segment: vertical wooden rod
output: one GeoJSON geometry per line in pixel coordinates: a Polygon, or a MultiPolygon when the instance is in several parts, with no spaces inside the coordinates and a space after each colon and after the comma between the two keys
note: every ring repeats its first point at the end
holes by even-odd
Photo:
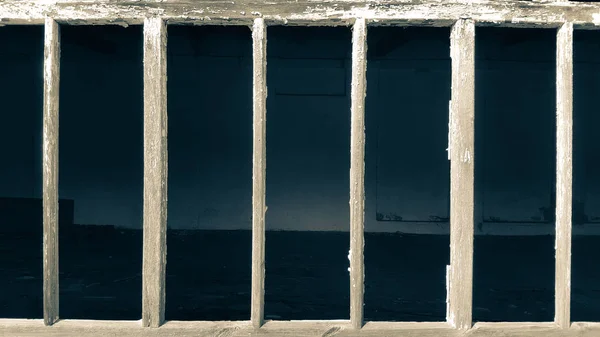
{"type": "Polygon", "coordinates": [[[572,227],[572,169],[573,145],[573,23],[565,23],[557,31],[556,96],[556,115],[557,125],[556,148],[557,153],[556,162],[556,228],[555,247],[556,251],[555,284],[555,321],[561,328],[568,328],[570,324],[571,278],[571,249],[572,227]]]}
{"type": "Polygon", "coordinates": [[[256,18],[252,28],[253,50],[253,188],[252,205],[253,209],[252,224],[252,271],[251,320],[254,327],[258,328],[262,326],[264,322],[265,265],[265,226],[266,204],[266,101],[267,95],[266,60],[266,26],[263,18],[256,18]]]}
{"type": "Polygon", "coordinates": [[[475,116],[474,101],[474,89],[475,69],[474,65],[475,43],[475,28],[473,20],[461,19],[454,24],[451,31],[452,87],[450,110],[450,144],[449,148],[451,164],[450,215],[451,232],[450,236],[451,254],[448,275],[447,321],[457,329],[469,329],[472,324],[473,245],[474,227],[474,120],[475,116]]]}
{"type": "Polygon", "coordinates": [[[44,325],[51,325],[59,319],[59,254],[58,217],[59,213],[58,196],[59,120],[59,93],[60,71],[60,27],[54,19],[46,18],[45,23],[44,61],[43,69],[44,89],[43,114],[43,247],[43,271],[44,275],[43,284],[43,297],[44,325]]]}
{"type": "Polygon", "coordinates": [[[367,29],[365,19],[356,19],[353,29],[352,44],[352,71],[351,94],[351,143],[350,192],[350,234],[351,238],[350,247],[350,318],[353,328],[359,329],[363,326],[364,280],[364,222],[365,200],[365,119],[366,75],[366,62],[367,44],[366,39],[367,29]]]}
{"type": "Polygon", "coordinates": [[[165,306],[166,241],[167,217],[167,179],[168,175],[167,136],[167,69],[166,60],[167,28],[164,19],[154,17],[145,19],[143,32],[144,44],[143,50],[144,74],[144,179],[143,210],[143,248],[142,323],[143,327],[158,327],[164,322],[165,306]]]}

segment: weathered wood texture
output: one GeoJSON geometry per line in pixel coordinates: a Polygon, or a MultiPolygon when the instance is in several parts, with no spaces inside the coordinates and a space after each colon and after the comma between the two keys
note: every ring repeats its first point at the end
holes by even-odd
{"type": "Polygon", "coordinates": [[[45,23],[44,62],[43,70],[44,88],[43,111],[43,237],[43,297],[44,323],[49,326],[59,319],[59,266],[58,231],[59,215],[58,194],[59,122],[59,93],[60,71],[60,28],[55,20],[48,18],[45,23]]]}
{"type": "Polygon", "coordinates": [[[364,224],[365,202],[365,100],[367,84],[366,79],[367,27],[364,19],[357,19],[353,27],[352,44],[352,71],[351,94],[351,150],[350,185],[350,250],[349,254],[350,266],[350,318],[354,328],[360,328],[363,323],[364,283],[364,224]]]}
{"type": "Polygon", "coordinates": [[[450,263],[448,274],[447,320],[451,325],[460,329],[467,329],[471,327],[472,321],[473,248],[474,224],[474,122],[475,115],[474,102],[474,92],[475,70],[474,66],[475,40],[475,29],[473,20],[460,20],[452,27],[451,36],[452,81],[450,109],[450,121],[449,140],[451,184],[450,193],[450,263]]]}
{"type": "Polygon", "coordinates": [[[555,284],[555,322],[560,326],[566,328],[570,326],[571,278],[571,249],[572,227],[572,170],[573,148],[573,29],[572,24],[566,23],[557,31],[556,98],[557,109],[556,113],[557,123],[556,150],[557,154],[556,161],[556,239],[555,247],[556,251],[555,284]]]}
{"type": "Polygon", "coordinates": [[[357,0],[343,1],[321,0],[314,1],[304,0],[299,1],[287,0],[268,2],[252,0],[230,1],[171,0],[167,2],[157,1],[106,0],[96,1],[64,0],[53,1],[38,0],[0,1],[0,24],[41,24],[47,15],[61,22],[76,24],[94,23],[141,24],[145,18],[159,15],[171,23],[180,23],[193,22],[197,24],[238,24],[251,25],[255,18],[262,17],[269,23],[303,24],[321,25],[326,24],[349,25],[357,17],[363,17],[370,21],[385,21],[389,23],[404,24],[441,25],[449,26],[459,19],[469,18],[478,23],[508,26],[549,26],[558,27],[566,21],[595,30],[600,22],[600,5],[595,3],[542,1],[490,0],[473,1],[461,0],[383,0],[379,1],[357,0]]]}
{"type": "Polygon", "coordinates": [[[562,329],[552,323],[478,323],[469,330],[454,329],[444,323],[398,323],[368,322],[361,330],[354,329],[349,322],[337,321],[329,322],[325,321],[267,322],[259,329],[255,329],[250,322],[167,322],[157,329],[143,329],[139,322],[125,321],[78,321],[74,320],[60,321],[53,326],[44,326],[40,320],[0,320],[0,336],[54,336],[77,337],[96,336],[100,337],[117,336],[135,337],[140,336],[170,336],[177,337],[188,336],[207,337],[222,336],[235,337],[240,336],[317,337],[370,337],[391,336],[414,337],[495,337],[505,336],[518,337],[595,337],[600,335],[600,323],[575,323],[568,329],[562,329]]]}
{"type": "Polygon", "coordinates": [[[266,99],[267,95],[266,62],[266,26],[263,19],[256,19],[252,27],[253,49],[253,194],[252,201],[253,205],[252,228],[252,283],[251,306],[251,320],[254,327],[258,328],[263,324],[264,316],[265,272],[265,227],[266,205],[266,99]]]}
{"type": "Polygon", "coordinates": [[[167,212],[167,172],[168,168],[167,143],[167,82],[166,53],[167,33],[166,24],[162,19],[154,17],[145,20],[143,37],[144,41],[143,53],[144,71],[144,169],[143,238],[143,286],[142,325],[152,327],[159,327],[164,320],[165,304],[166,244],[167,212]]]}

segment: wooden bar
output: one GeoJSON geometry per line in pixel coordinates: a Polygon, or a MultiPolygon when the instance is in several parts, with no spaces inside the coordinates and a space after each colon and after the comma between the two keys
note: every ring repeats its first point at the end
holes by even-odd
{"type": "Polygon", "coordinates": [[[557,31],[556,96],[557,109],[556,114],[557,125],[556,148],[556,228],[555,247],[556,251],[555,284],[555,323],[564,328],[568,328],[570,324],[571,278],[571,249],[572,227],[572,170],[573,148],[573,25],[567,22],[557,31]]]}
{"type": "Polygon", "coordinates": [[[450,142],[449,147],[451,164],[450,171],[451,176],[450,201],[450,264],[447,277],[448,286],[447,311],[447,322],[457,329],[470,329],[472,322],[473,247],[474,225],[474,125],[475,112],[474,105],[474,90],[475,70],[474,66],[475,40],[475,30],[474,21],[467,19],[460,19],[451,29],[452,87],[450,109],[450,142]]]}
{"type": "Polygon", "coordinates": [[[367,44],[366,39],[367,29],[365,19],[357,19],[353,27],[352,44],[352,71],[351,94],[351,136],[350,197],[350,235],[351,239],[349,256],[350,262],[350,319],[354,328],[358,329],[362,327],[363,323],[364,283],[364,223],[365,201],[365,114],[366,80],[366,60],[367,44]]]}
{"type": "Polygon", "coordinates": [[[60,30],[58,22],[48,17],[45,21],[44,62],[43,69],[44,90],[43,111],[43,231],[43,298],[44,324],[51,325],[59,319],[59,253],[58,218],[59,212],[58,197],[58,189],[59,129],[59,93],[60,71],[60,30]]]}
{"type": "Polygon", "coordinates": [[[0,320],[0,336],[38,336],[85,337],[92,336],[103,337],[114,336],[141,337],[164,336],[181,337],[186,336],[203,337],[226,336],[230,337],[253,336],[308,337],[324,336],[329,337],[370,337],[393,336],[432,337],[497,337],[501,336],[520,337],[594,337],[600,335],[600,323],[574,323],[570,328],[562,329],[553,323],[510,322],[506,323],[476,323],[468,332],[458,330],[443,322],[425,322],[421,323],[399,322],[367,322],[361,330],[354,329],[349,322],[337,321],[277,321],[267,322],[259,329],[254,328],[250,322],[222,322],[180,321],[167,322],[157,329],[145,329],[136,321],[99,321],[77,320],[61,320],[51,327],[45,326],[41,320],[0,320]]]}
{"type": "Polygon", "coordinates": [[[167,30],[165,22],[161,18],[153,17],[145,19],[143,32],[144,44],[143,50],[144,74],[144,170],[143,223],[143,261],[142,326],[147,327],[158,327],[164,322],[165,304],[166,241],[167,217],[167,172],[168,168],[167,143],[167,77],[166,54],[167,30]]]}
{"type": "Polygon", "coordinates": [[[559,27],[567,21],[580,27],[600,29],[600,4],[570,1],[558,3],[552,0],[529,1],[509,0],[480,0],[476,1],[454,0],[428,0],[416,1],[394,0],[379,1],[361,0],[336,1],[322,0],[284,0],[273,2],[266,2],[249,0],[231,1],[222,0],[208,1],[175,0],[163,1],[138,1],[122,0],[100,1],[55,1],[21,0],[0,2],[0,25],[27,24],[42,24],[46,16],[51,16],[60,23],[79,24],[110,24],[125,25],[140,24],[144,22],[144,18],[158,15],[171,24],[190,24],[205,25],[224,24],[251,25],[256,17],[264,18],[267,24],[310,25],[351,25],[358,14],[374,24],[422,25],[427,26],[450,26],[459,19],[470,18],[479,24],[509,27],[559,27]]]}
{"type": "Polygon", "coordinates": [[[252,224],[252,271],[251,320],[254,327],[259,328],[264,322],[265,265],[265,227],[266,205],[266,99],[267,95],[266,62],[266,26],[264,20],[260,18],[255,20],[252,28],[253,50],[253,188],[252,205],[253,209],[252,224]]]}

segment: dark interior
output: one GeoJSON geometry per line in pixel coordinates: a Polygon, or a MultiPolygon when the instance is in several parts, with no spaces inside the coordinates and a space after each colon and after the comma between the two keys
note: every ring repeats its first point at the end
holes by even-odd
{"type": "MultiPolygon", "coordinates": [[[[168,26],[168,153],[167,320],[249,320],[250,314],[252,199],[252,41],[249,27],[168,26]]],[[[351,29],[347,27],[269,27],[267,33],[267,210],[265,318],[279,320],[349,319],[349,212],[351,29]]],[[[366,122],[365,319],[377,321],[445,321],[446,299],[446,266],[449,262],[449,217],[448,104],[451,94],[450,28],[374,27],[368,30],[366,122]]],[[[142,27],[61,26],[59,193],[60,203],[60,318],[138,320],[141,316],[143,149],[143,98],[142,27]]],[[[549,29],[476,28],[476,140],[475,149],[476,201],[474,254],[473,317],[475,321],[552,321],[554,316],[555,99],[556,30],[549,29]]],[[[0,28],[0,152],[0,287],[0,318],[42,318],[42,93],[43,26],[6,26],[0,28]]],[[[600,150],[600,136],[595,130],[600,91],[597,31],[576,31],[574,45],[574,157],[572,321],[600,321],[599,291],[600,275],[594,263],[600,255],[600,150]]]]}

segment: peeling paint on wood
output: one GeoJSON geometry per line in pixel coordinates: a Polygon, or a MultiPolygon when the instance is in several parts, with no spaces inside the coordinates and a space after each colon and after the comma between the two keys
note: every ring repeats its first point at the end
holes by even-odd
{"type": "Polygon", "coordinates": [[[145,19],[143,36],[144,46],[144,54],[143,58],[144,66],[144,195],[143,218],[143,273],[142,296],[142,324],[146,327],[159,327],[164,320],[165,306],[166,241],[167,215],[167,158],[167,83],[166,52],[167,34],[165,22],[160,18],[154,17],[145,19]]]}
{"type": "Polygon", "coordinates": [[[266,26],[264,20],[259,18],[255,20],[252,28],[253,50],[253,192],[252,201],[253,205],[252,230],[252,283],[251,306],[251,320],[254,327],[259,328],[264,322],[265,267],[265,228],[266,204],[266,110],[267,84],[266,73],[267,69],[266,48],[266,26]]]}
{"type": "Polygon", "coordinates": [[[45,325],[51,325],[59,319],[59,272],[58,229],[59,218],[58,191],[58,174],[59,111],[60,53],[60,30],[57,22],[47,17],[45,21],[44,64],[43,68],[44,90],[43,113],[43,239],[43,297],[44,321],[45,325]]]}
{"type": "Polygon", "coordinates": [[[367,28],[365,19],[357,19],[353,27],[352,44],[352,71],[351,94],[351,145],[350,190],[350,234],[351,238],[350,247],[350,318],[354,329],[360,328],[363,324],[364,282],[364,222],[365,200],[365,101],[367,84],[366,79],[367,28]]]}
{"type": "Polygon", "coordinates": [[[567,21],[583,28],[598,29],[600,24],[600,5],[596,3],[568,2],[556,2],[551,0],[533,1],[506,0],[502,1],[484,0],[477,1],[459,0],[442,1],[438,0],[389,0],[369,1],[365,0],[335,1],[331,0],[303,1],[287,0],[267,3],[254,0],[230,1],[208,1],[186,0],[154,1],[110,0],[95,1],[47,0],[8,1],[0,2],[0,24],[41,24],[48,15],[61,23],[78,24],[117,24],[121,25],[142,24],[145,17],[159,16],[172,24],[229,24],[252,25],[254,18],[263,18],[267,24],[312,25],[350,25],[356,17],[361,17],[374,24],[382,24],[440,26],[451,26],[456,20],[469,18],[479,24],[527,27],[549,26],[558,27],[567,21]]]}
{"type": "Polygon", "coordinates": [[[555,247],[556,251],[555,284],[555,321],[560,327],[568,328],[570,324],[571,281],[571,249],[572,227],[572,169],[573,147],[573,42],[573,24],[567,23],[560,28],[557,33],[556,95],[557,99],[557,124],[556,149],[557,153],[556,172],[556,239],[555,247]]]}
{"type": "Polygon", "coordinates": [[[449,324],[459,329],[465,330],[470,328],[472,323],[473,248],[474,224],[474,120],[475,116],[474,107],[474,90],[475,70],[474,66],[475,40],[475,26],[472,20],[459,20],[451,29],[452,82],[451,97],[452,102],[450,115],[451,121],[451,132],[450,139],[451,157],[450,222],[451,231],[450,236],[450,262],[448,288],[447,320],[449,324]]]}

